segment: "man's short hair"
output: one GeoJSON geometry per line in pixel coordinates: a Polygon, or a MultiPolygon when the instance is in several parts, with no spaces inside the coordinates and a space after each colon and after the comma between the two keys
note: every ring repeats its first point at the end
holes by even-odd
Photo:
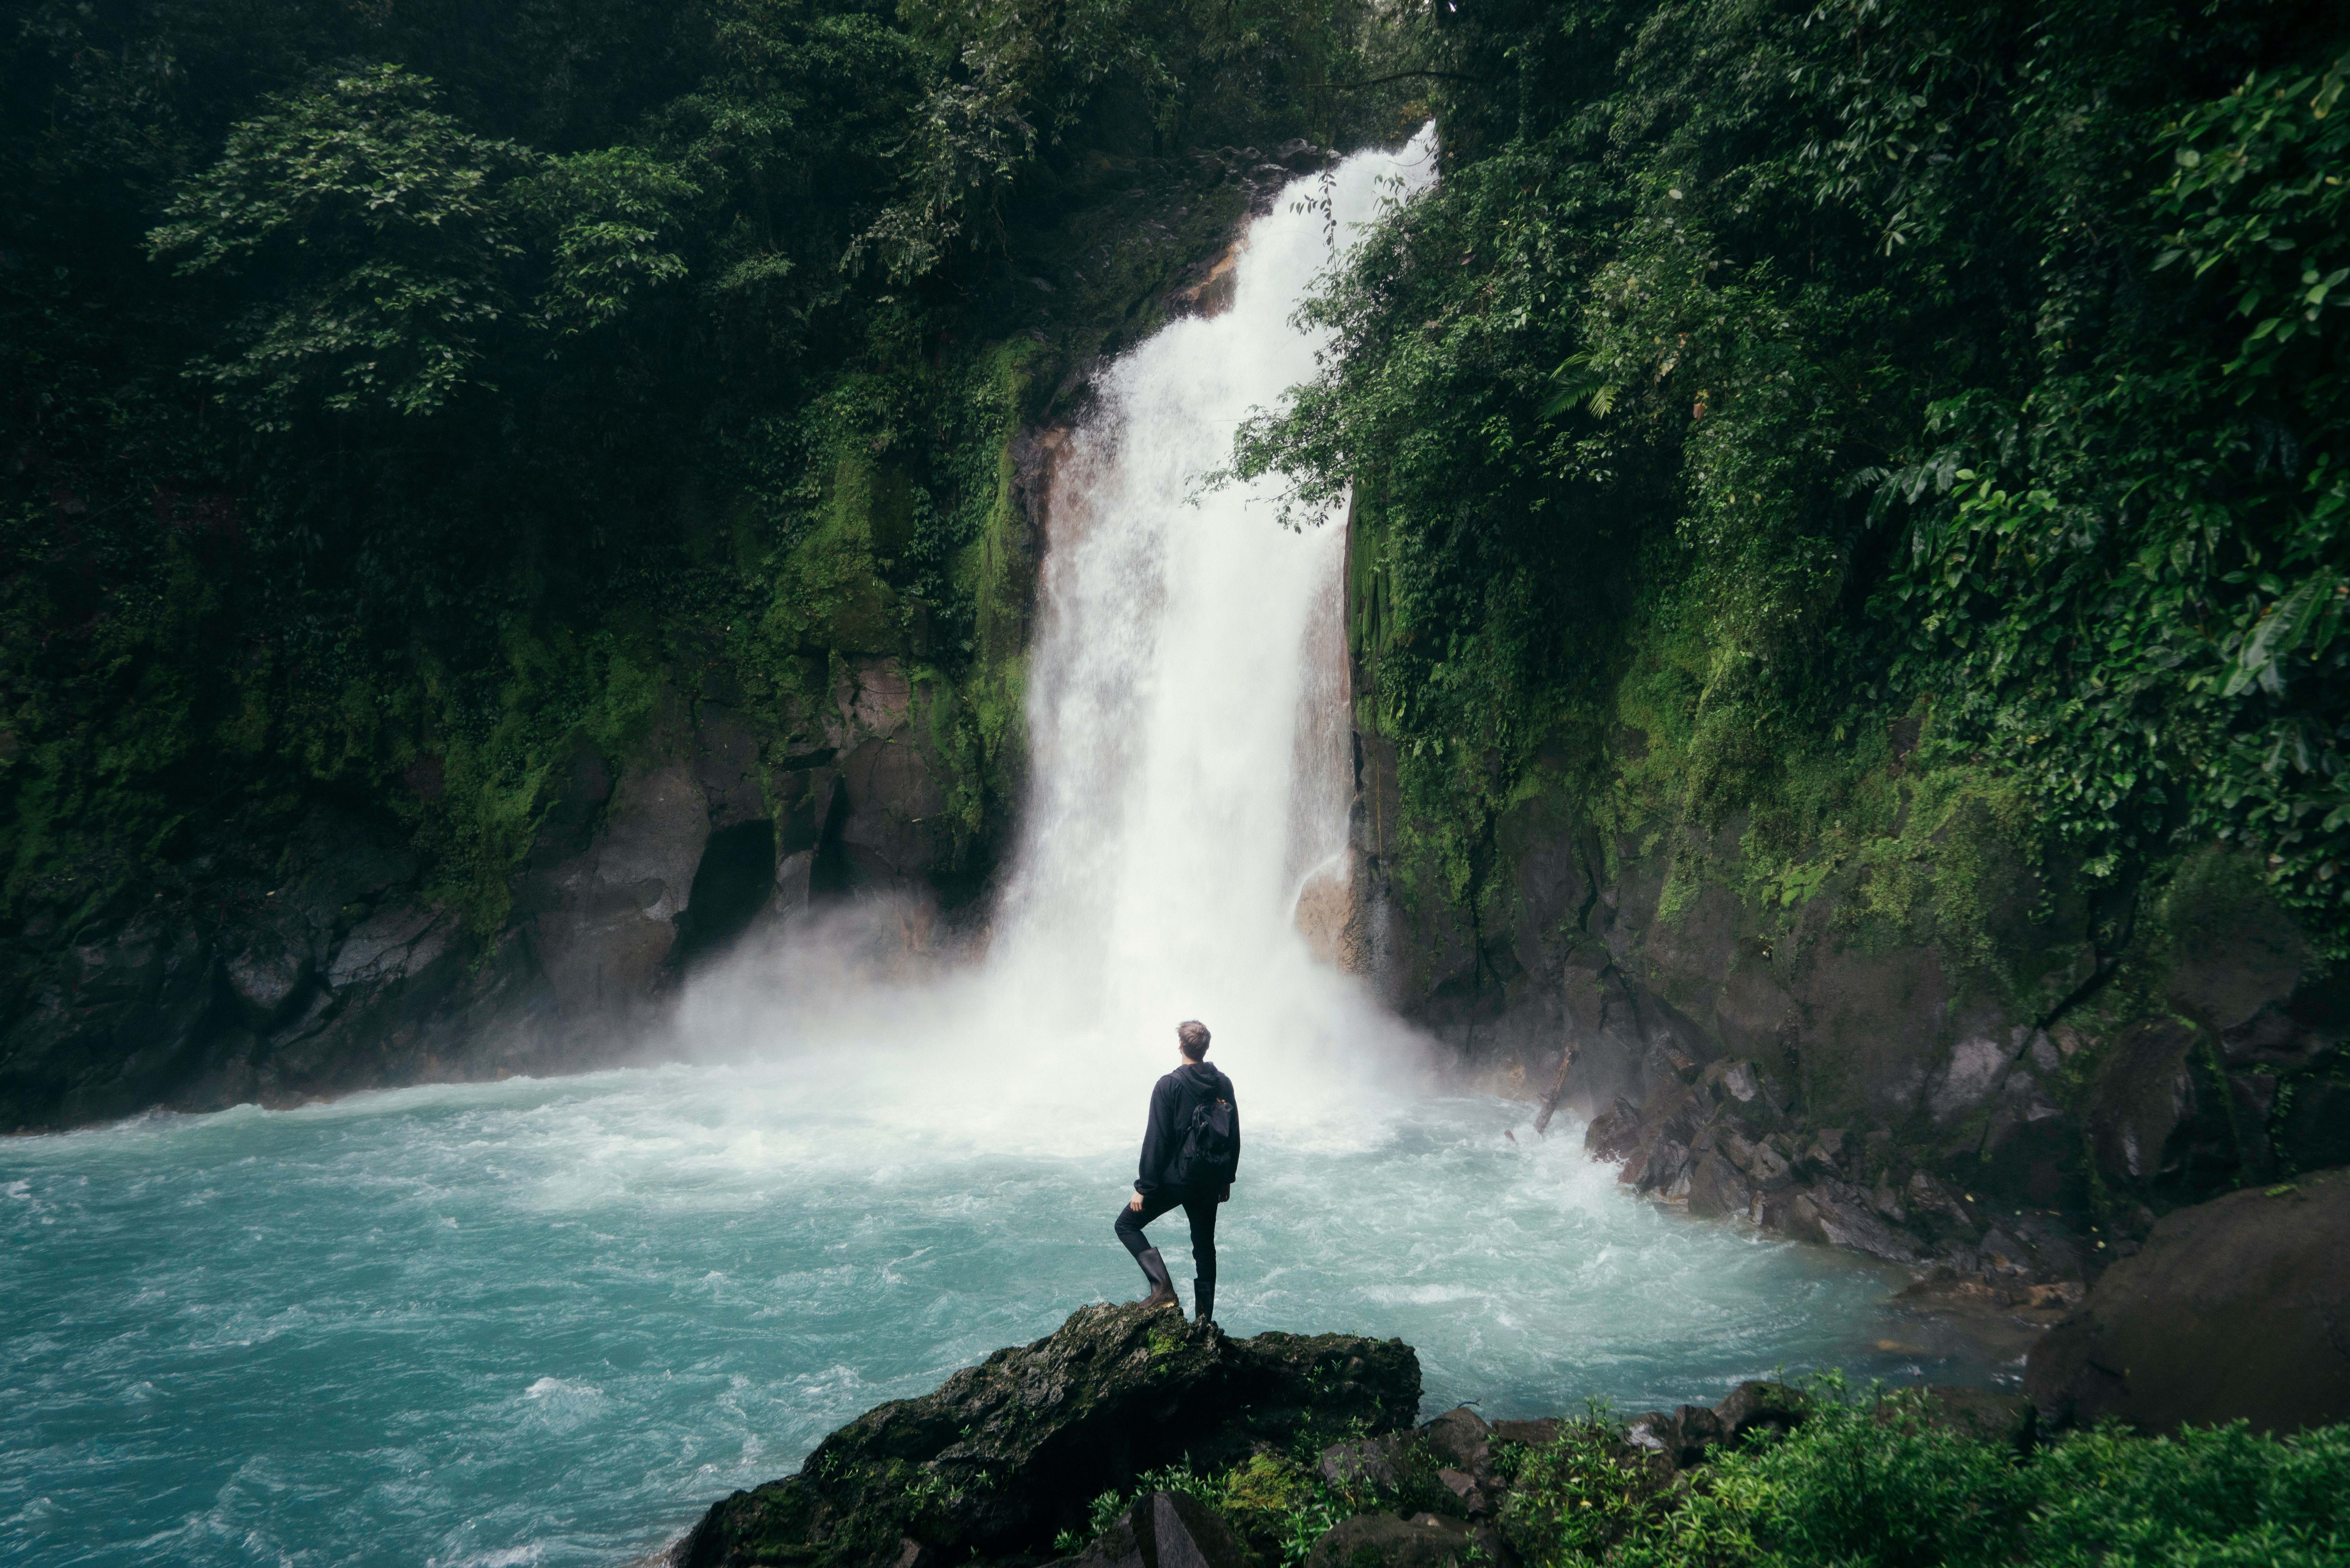
{"type": "Polygon", "coordinates": [[[1202,1060],[1209,1047],[1211,1035],[1206,1026],[1197,1020],[1183,1022],[1178,1025],[1179,1047],[1185,1059],[1194,1062],[1202,1060]]]}

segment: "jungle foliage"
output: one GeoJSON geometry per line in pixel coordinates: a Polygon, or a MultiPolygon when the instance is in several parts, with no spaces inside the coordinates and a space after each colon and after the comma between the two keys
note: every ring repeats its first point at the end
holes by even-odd
{"type": "Polygon", "coordinates": [[[1482,0],[1419,23],[1446,151],[1440,184],[1388,213],[1305,316],[1335,335],[1321,377],[1242,431],[1235,471],[1286,472],[1305,506],[1354,493],[1376,582],[1377,725],[1398,742],[1404,794],[1461,882],[1476,880],[1496,817],[1541,774],[1597,797],[1646,744],[1623,696],[1677,671],[1688,681],[1663,816],[1698,833],[1806,790],[1817,834],[1839,794],[1817,777],[1918,749],[1910,767],[1992,790],[2092,887],[2126,890],[2215,838],[2258,851],[2281,900],[2337,955],[2350,929],[2350,431],[2342,379],[2350,253],[2349,30],[2339,9],[2276,0],[2052,5],[1970,0],[1482,0]]]}
{"type": "Polygon", "coordinates": [[[1171,181],[1194,146],[1357,136],[1357,101],[1310,89],[1359,67],[1375,40],[1354,0],[1137,5],[1128,0],[555,0],[515,5],[318,6],[277,0],[35,0],[0,30],[0,833],[6,914],[34,898],[70,913],[185,860],[216,826],[326,795],[403,816],[441,867],[440,890],[491,920],[550,766],[577,734],[611,741],[641,721],[658,672],[713,663],[826,690],[824,618],[777,566],[820,528],[843,483],[874,489],[899,534],[877,550],[889,613],[862,635],[954,683],[987,657],[978,543],[1002,504],[1003,444],[1057,392],[1068,367],[1117,344],[1142,277],[1038,253],[1073,206],[1171,181]],[[1066,269],[1057,311],[1025,274],[1066,269]]]}
{"type": "MultiPolygon", "coordinates": [[[[2337,1562],[2350,1543],[2350,1428],[2335,1426],[2281,1438],[2253,1432],[2242,1422],[2148,1438],[2113,1426],[2066,1434],[2021,1455],[2012,1445],[1953,1428],[1918,1390],[1853,1386],[1833,1371],[1804,1382],[1804,1419],[1789,1433],[1767,1428],[1742,1445],[1712,1449],[1702,1467],[1678,1476],[1627,1442],[1624,1424],[1603,1409],[1561,1423],[1547,1443],[1495,1445],[1502,1483],[1492,1522],[1518,1559],[1534,1568],[1997,1568],[2002,1565],[2235,1564],[2304,1568],[2337,1562]]],[[[1405,1444],[1398,1488],[1334,1483],[1307,1446],[1203,1474],[1183,1465],[1142,1475],[1133,1488],[1097,1498],[1085,1531],[1065,1532],[1055,1550],[1074,1555],[1137,1499],[1162,1490],[1187,1493],[1219,1511],[1266,1562],[1298,1568],[1334,1524],[1363,1513],[1460,1515],[1462,1501],[1435,1479],[1439,1459],[1405,1444]]]]}
{"type": "Polygon", "coordinates": [[[1621,1434],[1602,1419],[1565,1423],[1555,1442],[1520,1452],[1503,1526],[1527,1562],[1546,1568],[1603,1563],[1635,1568],[1835,1563],[1873,1568],[1989,1568],[2002,1564],[2317,1564],[2336,1560],[2350,1539],[2350,1430],[2335,1426],[2282,1438],[2251,1433],[2242,1423],[2148,1439],[2112,1427],[2072,1434],[2027,1456],[1938,1423],[1916,1391],[1849,1391],[1833,1376],[1812,1382],[1812,1414],[1791,1433],[1715,1454],[1696,1486],[1663,1486],[1622,1462],[1621,1434]]]}

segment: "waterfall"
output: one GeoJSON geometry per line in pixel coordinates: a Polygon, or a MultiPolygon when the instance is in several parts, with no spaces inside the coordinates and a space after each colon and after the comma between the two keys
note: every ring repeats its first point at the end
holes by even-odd
{"type": "Polygon", "coordinates": [[[1174,1062],[1174,1025],[1199,1017],[1215,1034],[1211,1058],[1237,1080],[1251,1127],[1354,1147],[1419,1077],[1419,1037],[1331,961],[1334,929],[1344,910],[1352,774],[1339,517],[1294,531],[1276,523],[1276,483],[1205,484],[1228,461],[1239,422],[1314,374],[1325,341],[1292,318],[1383,202],[1433,177],[1432,130],[1397,151],[1362,153],[1297,184],[1239,239],[1229,309],[1175,321],[1103,371],[1089,417],[1056,444],[1027,692],[1031,791],[983,962],[925,982],[883,979],[828,949],[822,918],[799,927],[779,953],[697,983],[680,1012],[687,1054],[785,1064],[798,1076],[834,1075],[841,1100],[868,1104],[886,1083],[889,1119],[914,1147],[1105,1152],[1133,1141],[1151,1081],[1174,1062]]]}
{"type": "Polygon", "coordinates": [[[1063,1022],[1169,1048],[1174,1022],[1198,1015],[1237,1054],[1286,1064],[1391,1031],[1310,952],[1295,919],[1307,877],[1343,869],[1351,791],[1342,609],[1343,530],[1336,517],[1298,532],[1275,525],[1270,483],[1201,491],[1201,478],[1227,462],[1238,422],[1314,373],[1320,341],[1290,317],[1384,196],[1414,189],[1432,174],[1432,134],[1426,131],[1402,151],[1349,158],[1325,179],[1329,213],[1282,203],[1242,240],[1230,309],[1172,324],[1116,365],[1101,381],[1098,411],[1068,442],[1053,482],[1028,709],[1035,787],[992,961],[1023,996],[1052,995],[1063,1022]]]}

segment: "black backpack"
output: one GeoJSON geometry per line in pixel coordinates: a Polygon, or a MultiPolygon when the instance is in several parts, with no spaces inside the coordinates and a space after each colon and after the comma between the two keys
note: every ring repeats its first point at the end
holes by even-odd
{"type": "Polygon", "coordinates": [[[1223,1188],[1232,1182],[1237,1170],[1237,1145],[1233,1108],[1229,1101],[1215,1097],[1193,1107],[1184,1142],[1169,1172],[1170,1184],[1181,1190],[1199,1191],[1223,1188]]]}

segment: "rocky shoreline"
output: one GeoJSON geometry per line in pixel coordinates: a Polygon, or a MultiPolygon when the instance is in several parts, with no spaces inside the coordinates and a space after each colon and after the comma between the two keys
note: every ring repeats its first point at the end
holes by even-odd
{"type": "Polygon", "coordinates": [[[797,1474],[728,1498],[712,1508],[676,1556],[682,1568],[788,1562],[834,1568],[869,1563],[919,1568],[980,1556],[1044,1560],[1054,1540],[1085,1523],[1090,1501],[1148,1472],[1179,1463],[1197,1469],[1244,1459],[1260,1445],[1287,1446],[1315,1431],[1392,1433],[1410,1422],[1421,1397],[1419,1359],[1408,1345],[1352,1336],[1271,1334],[1234,1342],[1212,1324],[1191,1326],[1172,1310],[1099,1304],[1078,1309],[1055,1334],[957,1373],[931,1395],[880,1406],[821,1441],[797,1474]]]}
{"type": "MultiPolygon", "coordinates": [[[[938,1568],[973,1563],[1056,1568],[1507,1568],[1606,1548],[1715,1493],[1715,1466],[1768,1464],[1774,1442],[1899,1449],[1890,1469],[1948,1466],[1958,1485],[2081,1443],[2121,1444],[2125,1428],[2179,1437],[2123,1453],[2124,1468],[2186,1464],[2213,1443],[2313,1469],[2319,1484],[2286,1490],[2350,1529],[2350,1429],[2325,1424],[2350,1419],[2350,1338],[2339,1331],[2350,1244],[2350,1173],[2335,1172],[2168,1216],[2138,1258],[2111,1272],[2032,1354],[2024,1394],[1944,1386],[1855,1394],[1834,1378],[1808,1386],[1745,1381],[1716,1403],[1641,1413],[1492,1421],[1466,1405],[1419,1424],[1421,1368],[1410,1345],[1347,1334],[1231,1336],[1170,1309],[1100,1303],[1077,1309],[1055,1333],[955,1374],[931,1395],[881,1405],[823,1440],[797,1473],[723,1499],[665,1556],[671,1568],[938,1568]]],[[[2165,1528],[2236,1529],[2227,1520],[2165,1528]]]]}

